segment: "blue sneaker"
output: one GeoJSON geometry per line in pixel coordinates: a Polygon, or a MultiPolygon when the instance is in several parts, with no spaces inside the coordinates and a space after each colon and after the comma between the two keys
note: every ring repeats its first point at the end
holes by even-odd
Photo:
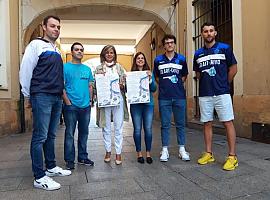
{"type": "Polygon", "coordinates": [[[86,160],[78,160],[78,164],[89,166],[94,166],[94,162],[89,159],[84,159],[86,160]]]}

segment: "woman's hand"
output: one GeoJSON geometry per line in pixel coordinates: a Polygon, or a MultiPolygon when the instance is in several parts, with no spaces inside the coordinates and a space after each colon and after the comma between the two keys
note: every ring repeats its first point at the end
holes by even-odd
{"type": "Polygon", "coordinates": [[[146,71],[147,76],[148,74],[149,80],[150,85],[152,82],[152,74],[150,70],[146,71]]]}
{"type": "Polygon", "coordinates": [[[126,74],[124,74],[124,75],[120,77],[119,84],[120,90],[126,89],[125,88],[125,84],[126,80],[125,82],[126,76],[126,74]]]}

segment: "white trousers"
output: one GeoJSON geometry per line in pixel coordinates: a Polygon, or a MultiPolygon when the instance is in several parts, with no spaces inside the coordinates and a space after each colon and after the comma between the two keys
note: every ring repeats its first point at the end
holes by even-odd
{"type": "Polygon", "coordinates": [[[102,129],[104,142],[106,152],[111,152],[111,139],[112,135],[111,126],[111,112],[113,116],[114,130],[114,139],[116,154],[121,154],[122,149],[123,135],[123,126],[124,114],[123,105],[123,101],[122,99],[119,106],[107,107],[105,109],[105,127],[102,129]]]}

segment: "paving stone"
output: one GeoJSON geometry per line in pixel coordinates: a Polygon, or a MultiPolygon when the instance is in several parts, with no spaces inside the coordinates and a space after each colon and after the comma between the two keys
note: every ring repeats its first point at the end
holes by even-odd
{"type": "Polygon", "coordinates": [[[162,190],[160,189],[162,188],[157,185],[159,184],[157,184],[153,181],[152,177],[144,176],[140,177],[134,177],[134,179],[140,186],[145,192],[154,191],[162,190]]]}
{"type": "Polygon", "coordinates": [[[176,173],[175,173],[169,172],[171,173],[165,173],[159,174],[155,176],[151,177],[156,184],[163,190],[170,195],[176,194],[177,193],[192,192],[196,190],[200,189],[197,185],[189,181],[184,177],[176,173]]]}
{"type": "Polygon", "coordinates": [[[5,178],[14,178],[21,177],[32,176],[32,171],[28,168],[11,168],[7,169],[4,169],[0,170],[0,179],[5,178]]]}
{"type": "Polygon", "coordinates": [[[210,177],[216,180],[220,180],[227,179],[240,176],[247,175],[251,175],[251,176],[259,173],[263,173],[263,170],[260,169],[249,165],[244,162],[239,163],[239,166],[233,171],[226,171],[222,169],[223,165],[223,163],[215,163],[217,162],[207,165],[203,165],[198,168],[197,168],[201,173],[205,174],[210,177]]]}
{"type": "Polygon", "coordinates": [[[197,168],[190,168],[192,169],[186,170],[179,172],[182,176],[194,183],[198,185],[200,185],[204,183],[209,181],[213,181],[214,179],[210,177],[205,174],[201,173],[197,168]]]}
{"type": "Polygon", "coordinates": [[[87,178],[89,181],[90,182],[96,181],[113,180],[121,178],[125,178],[142,177],[144,176],[143,172],[138,168],[137,167],[124,168],[118,167],[110,170],[102,171],[90,171],[86,172],[87,176],[87,178]]]}
{"type": "Polygon", "coordinates": [[[60,190],[52,191],[49,192],[41,189],[37,189],[21,190],[12,191],[0,192],[0,199],[3,200],[26,200],[65,200],[70,199],[69,191],[69,187],[61,187],[61,189],[60,190]]]}
{"type": "Polygon", "coordinates": [[[113,196],[101,198],[95,199],[93,200],[139,200],[137,199],[142,200],[173,200],[173,198],[169,196],[169,195],[165,193],[160,190],[158,190],[154,191],[141,193],[138,193],[126,195],[113,196]]]}
{"type": "Polygon", "coordinates": [[[255,159],[247,161],[244,162],[246,163],[250,166],[261,169],[264,171],[267,170],[267,172],[270,168],[270,160],[264,160],[256,158],[255,159]]]}
{"type": "Polygon", "coordinates": [[[137,166],[143,171],[145,175],[152,177],[155,177],[160,175],[163,174],[173,173],[173,170],[169,168],[163,163],[158,160],[155,160],[151,166],[145,165],[147,164],[137,166]]]}
{"type": "Polygon", "coordinates": [[[223,199],[229,199],[246,196],[249,194],[259,193],[257,192],[261,191],[270,190],[269,179],[263,179],[262,176],[254,176],[244,175],[246,176],[231,177],[233,178],[223,180],[221,181],[210,181],[200,185],[200,187],[201,187],[210,192],[215,194],[218,198],[223,199]]]}
{"type": "Polygon", "coordinates": [[[178,200],[218,200],[219,198],[213,194],[208,192],[209,191],[202,190],[198,188],[198,189],[195,190],[191,192],[178,193],[172,194],[173,199],[178,200]]]}
{"type": "Polygon", "coordinates": [[[143,192],[142,188],[132,179],[116,179],[118,180],[107,181],[97,182],[93,182],[82,185],[80,185],[70,186],[71,190],[71,199],[92,199],[96,198],[112,196],[113,197],[117,197],[118,195],[122,195],[136,193],[143,192]]]}
{"type": "Polygon", "coordinates": [[[21,176],[20,178],[10,178],[0,179],[0,191],[16,190],[17,189],[19,185],[22,180],[21,176]]]}
{"type": "MultiPolygon", "coordinates": [[[[0,162],[7,161],[16,161],[21,159],[21,158],[24,154],[25,153],[21,151],[17,149],[18,150],[13,150],[7,149],[0,151],[5,153],[1,153],[0,156],[0,162]]],[[[28,154],[29,156],[29,151],[28,154]]]]}
{"type": "Polygon", "coordinates": [[[270,194],[269,192],[259,192],[261,193],[249,194],[245,195],[245,196],[234,198],[234,200],[255,200],[253,199],[260,200],[269,200],[270,194]]]}
{"type": "Polygon", "coordinates": [[[22,160],[24,161],[1,161],[0,168],[0,170],[4,169],[19,168],[29,168],[27,169],[31,168],[31,161],[27,160],[22,160]]]}

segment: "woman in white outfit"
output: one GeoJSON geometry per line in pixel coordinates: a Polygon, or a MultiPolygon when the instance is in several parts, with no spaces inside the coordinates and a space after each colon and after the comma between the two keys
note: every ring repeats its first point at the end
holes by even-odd
{"type": "Polygon", "coordinates": [[[120,105],[116,106],[98,108],[97,112],[98,112],[97,118],[98,122],[97,124],[102,128],[104,143],[106,152],[104,162],[111,162],[111,137],[112,133],[111,128],[111,122],[113,119],[114,127],[114,137],[116,156],[115,163],[118,165],[122,163],[121,152],[122,152],[123,130],[123,125],[124,119],[128,121],[128,113],[126,104],[125,89],[125,71],[123,67],[117,62],[117,56],[115,48],[111,45],[106,45],[102,50],[100,54],[101,64],[95,69],[95,74],[116,74],[119,78],[119,84],[121,92],[120,105]]]}

